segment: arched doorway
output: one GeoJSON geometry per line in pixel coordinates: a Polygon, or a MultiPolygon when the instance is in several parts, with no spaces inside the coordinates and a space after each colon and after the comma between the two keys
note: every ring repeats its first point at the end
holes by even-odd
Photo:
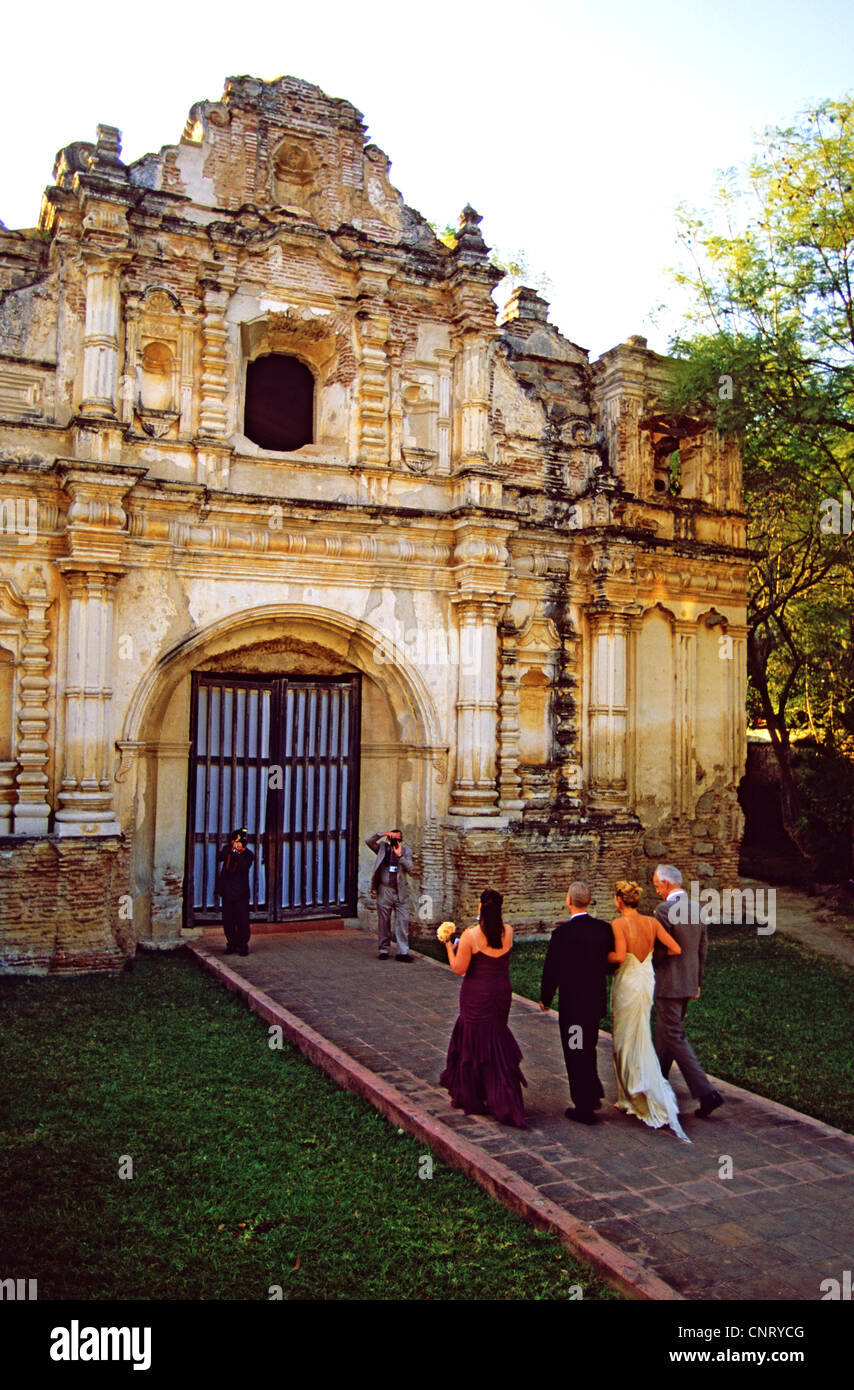
{"type": "MultiPolygon", "coordinates": [[[[445,884],[437,818],[445,813],[447,802],[447,745],[431,696],[414,664],[389,662],[381,632],[363,619],[314,605],[290,603],[261,606],[218,617],[191,630],[142,675],[130,703],[122,726],[122,766],[116,777],[121,823],[132,830],[134,923],[137,939],[163,946],[180,939],[186,920],[189,830],[197,827],[190,815],[193,683],[211,677],[223,687],[226,677],[244,683],[284,681],[292,688],[299,680],[324,687],[329,681],[358,678],[362,733],[354,748],[359,768],[357,809],[350,823],[357,852],[345,872],[357,872],[357,908],[346,917],[371,923],[370,879],[374,858],[362,843],[367,835],[390,824],[401,824],[411,839],[429,833],[431,849],[421,874],[421,889],[440,905],[445,884]]],[[[221,821],[211,828],[235,829],[227,820],[239,803],[230,801],[221,821]]],[[[246,824],[242,808],[235,823],[246,824]]],[[[283,851],[284,830],[277,848],[283,851]]]]}

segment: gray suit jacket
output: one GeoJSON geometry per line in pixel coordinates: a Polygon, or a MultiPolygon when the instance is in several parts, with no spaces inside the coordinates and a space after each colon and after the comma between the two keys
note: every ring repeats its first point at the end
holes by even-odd
{"type": "MultiPolygon", "coordinates": [[[[366,844],[377,855],[371,881],[372,890],[380,888],[379,875],[384,863],[385,853],[385,847],[380,833],[377,833],[366,839],[366,844]]],[[[401,849],[401,854],[397,860],[398,869],[403,875],[402,882],[407,883],[406,875],[414,873],[411,851],[406,845],[402,844],[401,849]]]]}
{"type": "Polygon", "coordinates": [[[678,956],[668,956],[660,943],[656,944],[653,960],[656,973],[656,995],[660,997],[688,999],[694,997],[701,986],[705,963],[707,940],[706,926],[699,922],[681,922],[673,919],[673,910],[682,899],[681,916],[688,916],[688,903],[683,900],[688,896],[683,892],[680,899],[660,902],[655,911],[655,916],[682,948],[682,954],[678,956]]]}

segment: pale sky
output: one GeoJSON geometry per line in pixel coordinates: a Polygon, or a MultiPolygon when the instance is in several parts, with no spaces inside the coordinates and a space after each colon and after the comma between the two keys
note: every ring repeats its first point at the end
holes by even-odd
{"type": "Polygon", "coordinates": [[[637,332],[662,352],[678,322],[677,298],[665,270],[677,261],[675,206],[710,207],[722,169],[743,163],[764,126],[789,124],[806,105],[854,90],[854,3],[836,0],[553,0],[408,6],[396,0],[259,1],[183,6],[161,0],[92,10],[50,0],[33,10],[17,1],[4,15],[0,113],[4,133],[0,188],[0,218],[9,227],[34,226],[57,149],[76,140],[93,140],[98,122],[121,128],[125,161],[179,140],[188,110],[196,100],[219,98],[226,76],[247,73],[270,80],[285,73],[311,82],[362,110],[373,141],[392,158],[391,178],[408,203],[437,224],[455,223],[466,201],[482,213],[485,241],[507,255],[522,250],[533,275],[547,275],[552,322],[594,356],[637,332]]]}

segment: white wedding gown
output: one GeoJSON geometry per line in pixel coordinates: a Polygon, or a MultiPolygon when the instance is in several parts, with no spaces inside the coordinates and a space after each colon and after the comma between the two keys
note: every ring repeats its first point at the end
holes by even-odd
{"type": "Polygon", "coordinates": [[[654,987],[654,973],[651,954],[642,962],[629,953],[615,975],[612,994],[613,1053],[617,1087],[617,1107],[637,1116],[650,1127],[659,1128],[668,1125],[682,1141],[691,1143],[679,1122],[677,1102],[672,1088],[663,1076],[653,1045],[650,1027],[650,1016],[654,987]]]}

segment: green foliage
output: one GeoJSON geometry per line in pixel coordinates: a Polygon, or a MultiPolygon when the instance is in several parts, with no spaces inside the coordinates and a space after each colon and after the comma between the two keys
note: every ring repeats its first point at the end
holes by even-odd
{"type": "Polygon", "coordinates": [[[852,874],[851,847],[851,827],[854,822],[854,763],[852,741],[847,744],[848,754],[835,747],[798,745],[795,761],[795,776],[800,795],[801,813],[801,827],[821,880],[831,880],[838,868],[842,867],[846,878],[852,874]]]}
{"type": "Polygon", "coordinates": [[[822,533],[819,525],[821,500],[852,490],[854,462],[854,98],[823,102],[790,128],[766,132],[757,155],[741,177],[729,171],[718,194],[718,214],[714,224],[682,210],[680,233],[694,266],[676,277],[694,293],[694,307],[685,331],[672,346],[682,360],[671,407],[706,412],[722,431],[736,433],[742,442],[749,546],[756,552],[750,582],[748,653],[751,715],[767,725],[780,760],[784,786],[784,818],[797,839],[803,820],[789,754],[789,729],[803,724],[828,745],[835,745],[851,725],[852,656],[850,594],[854,565],[851,536],[822,533]]]}

